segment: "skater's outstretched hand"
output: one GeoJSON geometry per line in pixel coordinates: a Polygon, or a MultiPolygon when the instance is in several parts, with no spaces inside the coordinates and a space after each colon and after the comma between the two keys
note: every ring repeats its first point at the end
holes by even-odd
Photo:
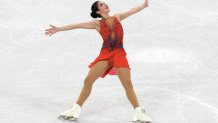
{"type": "Polygon", "coordinates": [[[148,7],[148,0],[145,0],[144,4],[142,4],[146,7],[148,7]]]}
{"type": "Polygon", "coordinates": [[[51,28],[44,30],[46,31],[45,34],[50,36],[55,33],[60,31],[60,29],[59,28],[55,26],[50,24],[51,28]]]}
{"type": "Polygon", "coordinates": [[[134,7],[129,10],[124,12],[120,12],[115,14],[118,18],[120,21],[121,21],[134,14],[142,10],[147,7],[148,7],[148,0],[145,0],[144,3],[134,7]]]}

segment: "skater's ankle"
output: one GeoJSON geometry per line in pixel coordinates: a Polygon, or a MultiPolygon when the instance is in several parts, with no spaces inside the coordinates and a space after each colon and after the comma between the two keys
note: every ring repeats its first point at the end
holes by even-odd
{"type": "Polygon", "coordinates": [[[79,105],[78,106],[82,107],[82,104],[81,104],[77,102],[75,104],[79,105]]]}
{"type": "Polygon", "coordinates": [[[135,110],[137,108],[142,107],[138,105],[139,106],[135,106],[134,109],[135,110]]]}

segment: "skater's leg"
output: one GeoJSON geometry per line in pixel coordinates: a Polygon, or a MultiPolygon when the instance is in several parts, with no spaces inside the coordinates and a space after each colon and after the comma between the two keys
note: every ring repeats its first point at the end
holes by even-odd
{"type": "Polygon", "coordinates": [[[98,62],[91,67],[88,73],[88,74],[84,80],[84,84],[82,89],[80,93],[80,95],[77,101],[77,105],[78,104],[82,107],[83,104],[88,97],[90,95],[93,83],[97,80],[97,77],[98,79],[105,70],[106,72],[106,68],[107,68],[109,63],[108,60],[102,60],[98,62]]]}
{"type": "Polygon", "coordinates": [[[139,104],[135,93],[134,90],[131,79],[130,70],[127,68],[123,68],[121,67],[117,68],[119,67],[115,67],[116,72],[124,88],[129,101],[130,101],[134,109],[139,106],[139,104]]]}
{"type": "Polygon", "coordinates": [[[130,70],[128,68],[124,68],[120,67],[119,68],[115,68],[115,70],[124,88],[125,88],[126,94],[134,109],[133,117],[132,121],[135,122],[140,121],[138,122],[145,123],[151,123],[152,119],[149,117],[145,115],[145,109],[140,106],[139,106],[137,98],[135,93],[133,87],[130,74],[130,70]]]}

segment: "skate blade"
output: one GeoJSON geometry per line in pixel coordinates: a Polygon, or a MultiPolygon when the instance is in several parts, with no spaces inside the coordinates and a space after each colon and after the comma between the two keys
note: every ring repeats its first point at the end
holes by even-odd
{"type": "Polygon", "coordinates": [[[136,120],[138,121],[131,121],[134,123],[151,123],[151,121],[142,121],[136,120]]]}
{"type": "Polygon", "coordinates": [[[63,120],[78,121],[77,120],[79,119],[77,117],[73,117],[72,115],[71,117],[65,116],[61,116],[61,114],[58,118],[58,119],[63,120]]]}

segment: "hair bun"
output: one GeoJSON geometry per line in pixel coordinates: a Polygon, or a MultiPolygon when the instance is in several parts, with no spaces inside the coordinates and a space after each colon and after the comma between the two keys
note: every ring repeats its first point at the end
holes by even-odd
{"type": "Polygon", "coordinates": [[[94,12],[92,11],[90,15],[94,18],[97,18],[99,16],[94,12]]]}

